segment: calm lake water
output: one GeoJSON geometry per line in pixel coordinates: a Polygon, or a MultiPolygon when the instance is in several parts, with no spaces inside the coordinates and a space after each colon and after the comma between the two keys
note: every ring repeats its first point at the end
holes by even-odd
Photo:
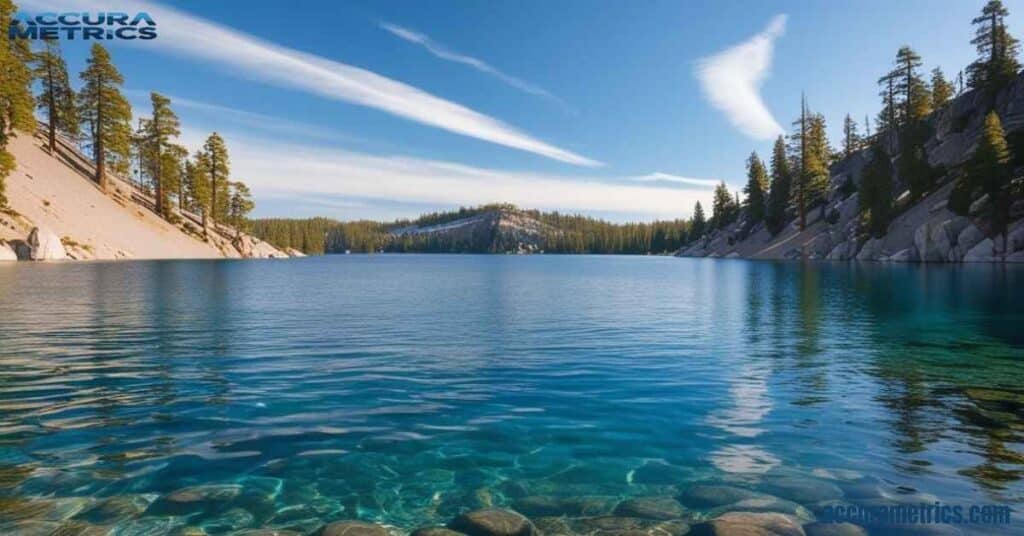
{"type": "Polygon", "coordinates": [[[263,526],[310,532],[326,521],[357,518],[408,528],[445,523],[464,510],[489,505],[546,504],[530,496],[605,497],[682,494],[698,483],[720,483],[770,493],[818,513],[827,500],[868,504],[941,501],[950,504],[1010,504],[1017,510],[1014,527],[957,527],[962,533],[1020,533],[1024,491],[1024,270],[1012,267],[810,264],[643,257],[378,255],[321,257],[283,261],[194,261],[0,265],[0,533],[45,534],[53,530],[114,529],[114,534],[162,534],[195,526],[217,535],[263,526]]]}

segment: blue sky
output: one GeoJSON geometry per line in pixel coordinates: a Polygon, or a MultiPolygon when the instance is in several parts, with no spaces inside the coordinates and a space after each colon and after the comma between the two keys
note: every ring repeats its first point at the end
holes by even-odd
{"type": "MultiPolygon", "coordinates": [[[[410,217],[426,211],[491,201],[510,201],[527,207],[587,213],[620,221],[689,216],[694,200],[709,200],[711,184],[722,179],[736,189],[744,183],[744,161],[752,149],[767,157],[778,124],[788,130],[804,90],[812,108],[827,115],[834,144],[847,111],[859,121],[878,110],[876,78],[888,68],[899,45],[910,44],[923,56],[927,70],[940,65],[951,78],[973,58],[970,21],[983,1],[831,1],[827,2],[549,1],[492,2],[446,1],[135,2],[116,0],[102,4],[105,10],[149,11],[158,22],[159,38],[143,43],[108,42],[137,112],[145,115],[150,89],[169,95],[184,123],[183,141],[194,148],[211,129],[222,133],[230,145],[235,176],[253,186],[259,216],[328,216],[343,219],[410,217]]],[[[28,12],[96,9],[96,3],[83,0],[27,0],[19,3],[28,12]]],[[[63,42],[72,72],[81,71],[87,49],[85,41],[63,42]]],[[[1024,27],[1024,4],[1009,0],[1011,33],[1024,27]]]]}

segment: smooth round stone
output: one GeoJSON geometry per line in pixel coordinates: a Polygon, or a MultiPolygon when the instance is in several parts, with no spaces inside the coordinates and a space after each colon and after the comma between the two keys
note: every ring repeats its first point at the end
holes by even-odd
{"type": "Polygon", "coordinates": [[[206,486],[197,486],[179,489],[164,496],[161,500],[169,502],[181,504],[211,501],[216,502],[230,501],[238,496],[241,492],[241,486],[235,485],[210,485],[206,486]]]}
{"type": "Polygon", "coordinates": [[[791,477],[779,477],[768,481],[765,488],[771,493],[800,503],[824,501],[844,497],[841,489],[831,482],[811,478],[791,477]]]}
{"type": "Polygon", "coordinates": [[[471,511],[461,515],[450,523],[449,528],[466,534],[470,536],[531,536],[536,532],[533,524],[524,516],[514,511],[494,508],[471,511]]]}
{"type": "Polygon", "coordinates": [[[226,512],[206,521],[201,524],[203,528],[213,532],[226,532],[235,531],[250,527],[255,523],[255,518],[251,513],[241,508],[232,508],[226,512]]]}
{"type": "Polygon", "coordinates": [[[604,497],[568,497],[546,496],[530,496],[515,500],[512,505],[513,509],[528,516],[569,516],[574,517],[602,515],[610,512],[614,504],[612,499],[604,497]]]}
{"type": "Polygon", "coordinates": [[[804,530],[807,536],[868,536],[868,531],[864,528],[854,524],[853,523],[813,523],[803,526],[804,530]]]}
{"type": "Polygon", "coordinates": [[[253,529],[240,532],[238,536],[302,536],[299,532],[283,529],[253,529]]]}
{"type": "Polygon", "coordinates": [[[748,499],[713,509],[708,512],[708,516],[714,518],[726,513],[736,512],[780,513],[794,516],[803,521],[814,521],[815,517],[811,512],[800,504],[775,497],[766,496],[748,499]]]}
{"type": "Polygon", "coordinates": [[[386,528],[380,525],[358,521],[349,520],[347,521],[337,521],[324,526],[317,532],[318,536],[390,536],[386,528]]]}
{"type": "Polygon", "coordinates": [[[444,527],[423,527],[412,532],[410,536],[466,536],[463,534],[444,527]]]}
{"type": "Polygon", "coordinates": [[[711,508],[731,504],[748,499],[764,497],[765,494],[742,488],[725,485],[694,485],[681,492],[680,499],[684,504],[694,507],[703,508],[711,508]]]}
{"type": "Polygon", "coordinates": [[[626,500],[620,503],[614,510],[614,514],[620,516],[645,518],[659,520],[679,519],[687,512],[686,508],[672,497],[664,496],[654,496],[652,497],[639,497],[626,500]]]}
{"type": "Polygon", "coordinates": [[[505,480],[496,486],[496,489],[506,497],[515,499],[527,496],[529,493],[528,489],[520,482],[512,480],[505,480]]]}
{"type": "Polygon", "coordinates": [[[775,513],[763,513],[733,512],[694,526],[691,534],[699,536],[806,536],[800,524],[789,516],[775,513]]]}

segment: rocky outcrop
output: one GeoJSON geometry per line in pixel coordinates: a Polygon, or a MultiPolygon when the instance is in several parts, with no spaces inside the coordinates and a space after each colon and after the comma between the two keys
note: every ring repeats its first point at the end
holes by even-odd
{"type": "Polygon", "coordinates": [[[49,230],[39,227],[34,227],[28,237],[27,242],[30,248],[30,260],[41,261],[66,260],[68,256],[59,236],[49,230]]]}
{"type": "Polygon", "coordinates": [[[232,243],[240,255],[244,258],[256,258],[260,259],[281,258],[287,258],[291,256],[284,251],[278,249],[267,242],[259,239],[247,234],[240,234],[232,243]]]}
{"type": "MultiPolygon", "coordinates": [[[[928,118],[933,136],[923,145],[930,164],[941,175],[929,193],[912,201],[906,185],[897,174],[894,178],[894,216],[883,236],[869,236],[862,221],[859,197],[855,190],[860,187],[863,171],[870,157],[869,150],[857,152],[835,163],[830,170],[831,189],[827,201],[808,210],[806,229],[799,229],[791,208],[789,224],[773,236],[768,234],[761,224],[753,225],[743,219],[709,233],[677,252],[678,256],[701,257],[771,259],[823,259],[833,261],[865,261],[911,263],[1012,262],[1024,256],[1024,199],[1012,200],[1005,250],[1002,235],[994,237],[988,215],[991,202],[986,195],[973,201],[966,215],[957,215],[948,208],[948,201],[957,179],[976,148],[989,99],[975,92],[967,92],[928,118]]],[[[1024,78],[1023,74],[996,98],[995,105],[1008,135],[1024,130],[1024,78]]],[[[1017,181],[1024,182],[1024,168],[1015,170],[1017,181]]],[[[894,159],[899,159],[898,143],[890,149],[894,159]]]]}

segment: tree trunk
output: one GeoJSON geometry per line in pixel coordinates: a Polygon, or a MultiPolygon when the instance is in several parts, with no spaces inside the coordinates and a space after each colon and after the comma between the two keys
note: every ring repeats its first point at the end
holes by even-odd
{"type": "Polygon", "coordinates": [[[48,87],[47,96],[47,104],[49,109],[48,142],[51,155],[55,154],[55,146],[56,128],[55,123],[56,107],[54,91],[54,85],[52,69],[52,65],[48,61],[47,68],[48,87]]]}
{"type": "MultiPolygon", "coordinates": [[[[95,153],[94,157],[96,162],[96,180],[102,190],[106,192],[108,188],[105,163],[105,153],[103,140],[104,136],[103,123],[103,107],[102,90],[97,88],[97,113],[95,131],[94,149],[95,153]]],[[[102,89],[102,81],[98,81],[97,87],[102,89]]]]}

